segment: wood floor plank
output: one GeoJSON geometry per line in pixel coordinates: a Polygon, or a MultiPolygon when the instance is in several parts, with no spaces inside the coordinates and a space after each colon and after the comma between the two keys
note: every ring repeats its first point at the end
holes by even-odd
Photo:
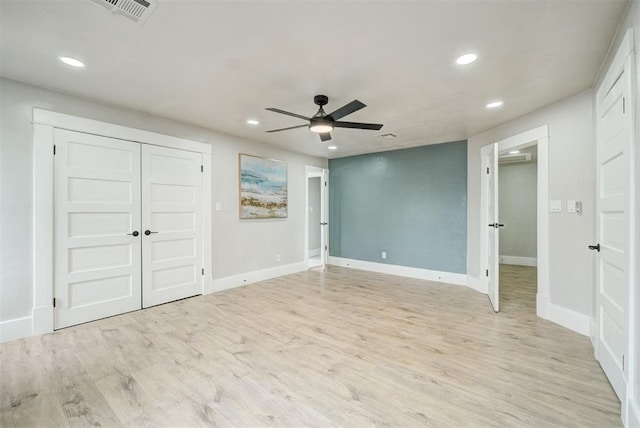
{"type": "Polygon", "coordinates": [[[206,296],[192,298],[61,330],[52,334],[0,344],[0,426],[221,426],[290,426],[329,427],[333,426],[528,427],[620,427],[620,405],[594,357],[589,339],[535,316],[535,268],[501,265],[501,313],[494,314],[486,297],[468,288],[335,267],[304,272],[206,296]]]}

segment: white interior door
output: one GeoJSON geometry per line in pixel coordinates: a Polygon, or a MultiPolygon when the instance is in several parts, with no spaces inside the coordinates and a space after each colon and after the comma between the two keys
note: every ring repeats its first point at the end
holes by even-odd
{"type": "Polygon", "coordinates": [[[87,134],[55,129],[54,133],[55,153],[55,213],[54,328],[61,328],[138,309],[141,307],[140,236],[140,144],[87,134]]]}
{"type": "Polygon", "coordinates": [[[329,191],[328,183],[329,179],[329,170],[323,168],[321,180],[321,260],[322,268],[324,269],[328,262],[329,250],[329,197],[328,199],[329,191]]]}
{"type": "Polygon", "coordinates": [[[149,145],[142,145],[142,209],[143,215],[142,254],[143,308],[196,295],[202,294],[203,263],[202,232],[202,155],[198,153],[149,145]]]}
{"type": "Polygon", "coordinates": [[[605,96],[597,102],[597,233],[599,240],[597,263],[596,321],[597,331],[596,356],[618,396],[624,404],[626,395],[625,364],[625,357],[628,353],[628,318],[627,307],[629,300],[629,288],[631,284],[629,277],[630,221],[631,196],[630,191],[631,175],[632,123],[625,104],[629,83],[628,71],[625,71],[605,96]]]}
{"type": "Polygon", "coordinates": [[[488,296],[495,312],[499,312],[499,221],[498,198],[498,143],[493,143],[486,154],[487,180],[485,181],[487,188],[486,192],[487,198],[487,222],[488,231],[487,265],[486,272],[488,283],[488,296]]]}

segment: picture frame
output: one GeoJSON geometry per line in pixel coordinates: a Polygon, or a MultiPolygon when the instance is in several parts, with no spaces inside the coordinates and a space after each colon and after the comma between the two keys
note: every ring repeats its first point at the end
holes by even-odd
{"type": "Polygon", "coordinates": [[[287,166],[286,162],[247,154],[239,153],[238,158],[239,184],[239,219],[275,219],[288,217],[288,185],[287,166]]]}

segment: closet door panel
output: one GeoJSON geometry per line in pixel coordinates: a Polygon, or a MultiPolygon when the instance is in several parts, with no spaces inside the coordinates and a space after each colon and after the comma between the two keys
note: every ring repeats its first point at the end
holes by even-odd
{"type": "Polygon", "coordinates": [[[143,235],[142,239],[143,307],[148,307],[196,295],[202,294],[202,175],[201,171],[202,155],[198,153],[149,145],[142,145],[142,197],[143,235]]]}
{"type": "Polygon", "coordinates": [[[141,246],[140,145],[136,143],[76,132],[55,129],[54,136],[56,150],[55,161],[55,203],[54,328],[61,328],[135,310],[141,308],[141,280],[140,257],[141,246]],[[135,230],[139,236],[132,235],[135,230]]]}

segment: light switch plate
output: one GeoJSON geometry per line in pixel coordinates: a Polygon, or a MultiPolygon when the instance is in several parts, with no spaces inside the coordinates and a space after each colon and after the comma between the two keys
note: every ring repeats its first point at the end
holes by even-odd
{"type": "Polygon", "coordinates": [[[575,213],[576,211],[576,201],[574,200],[568,200],[567,203],[567,212],[570,213],[575,213]]]}
{"type": "Polygon", "coordinates": [[[222,203],[220,202],[216,202],[215,205],[215,211],[222,211],[222,203]]]}
{"type": "Polygon", "coordinates": [[[562,212],[562,201],[560,200],[550,200],[550,212],[554,213],[558,213],[562,212]]]}

